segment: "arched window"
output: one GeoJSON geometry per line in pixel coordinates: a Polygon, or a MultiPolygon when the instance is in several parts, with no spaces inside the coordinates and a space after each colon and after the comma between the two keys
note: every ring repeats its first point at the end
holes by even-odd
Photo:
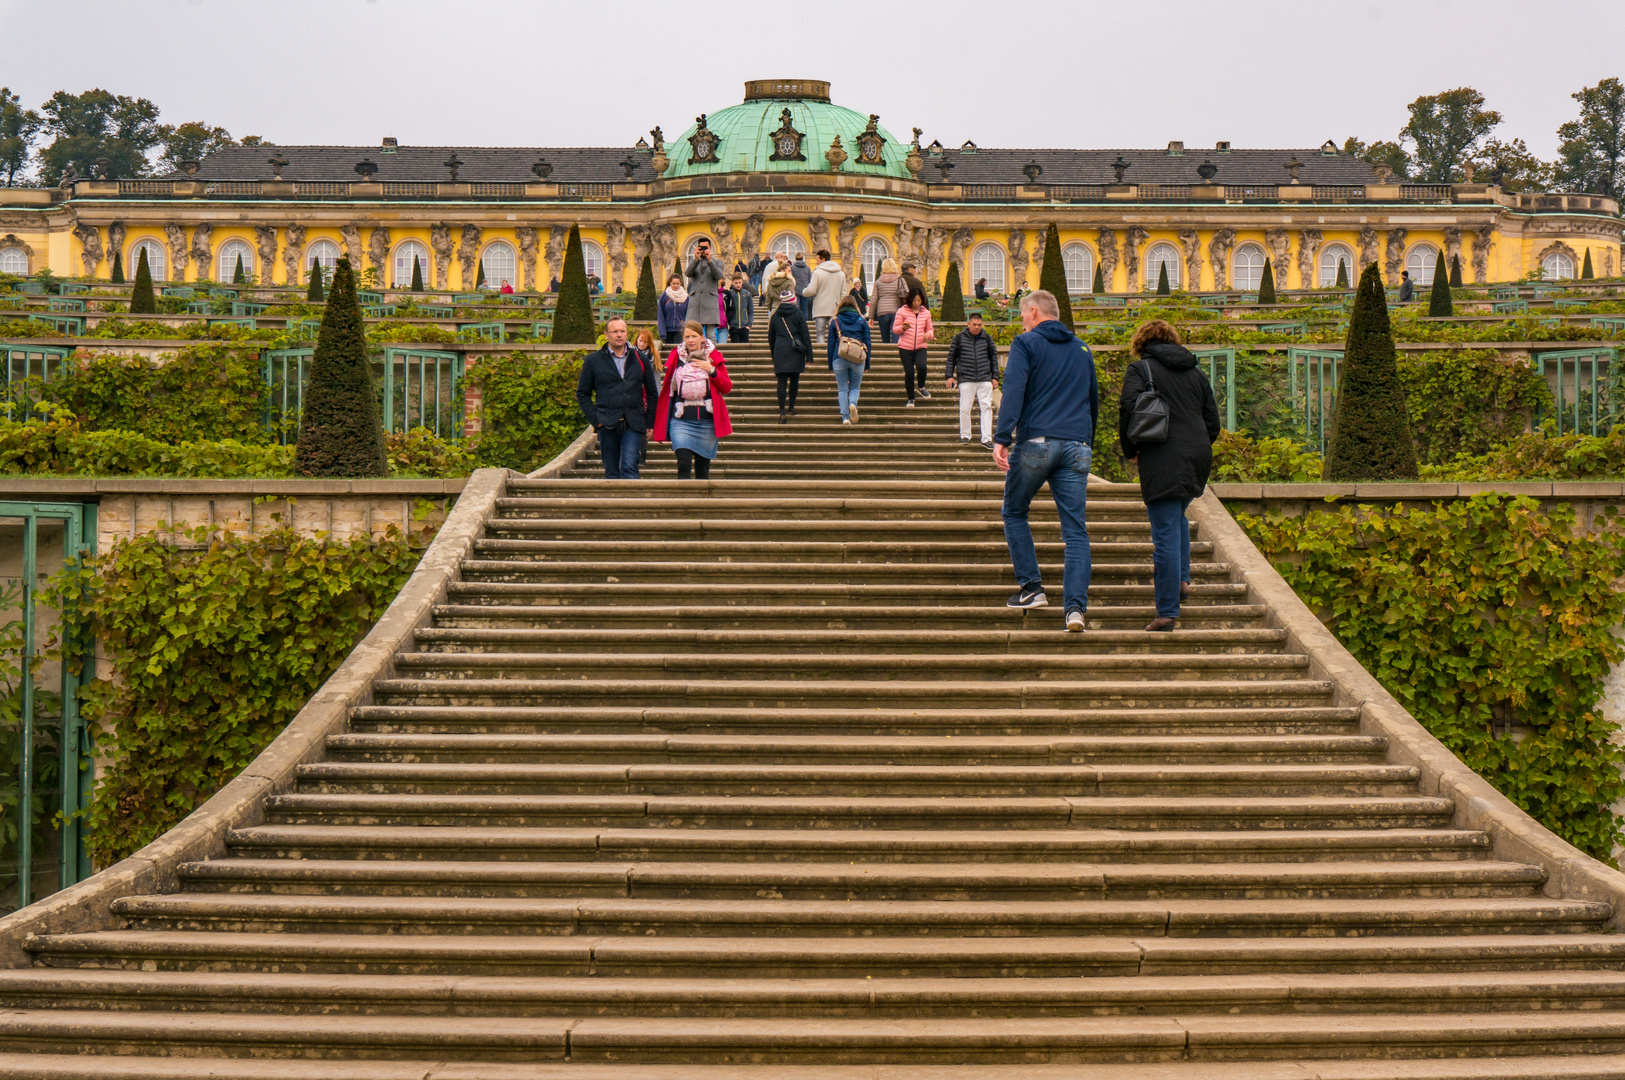
{"type": "Polygon", "coordinates": [[[788,255],[793,260],[797,254],[805,255],[807,251],[806,244],[799,235],[789,232],[784,232],[775,236],[768,246],[768,252],[772,254],[783,253],[788,255]]]}
{"type": "Polygon", "coordinates": [[[225,241],[218,252],[216,280],[225,283],[232,283],[235,279],[236,268],[240,258],[246,281],[253,282],[255,273],[255,250],[247,243],[239,239],[225,241]]]}
{"type": "Polygon", "coordinates": [[[127,263],[127,279],[133,281],[143,250],[147,255],[149,274],[152,280],[158,282],[167,280],[166,273],[166,252],[163,246],[153,239],[141,239],[131,246],[127,263]]]}
{"type": "Polygon", "coordinates": [[[1086,244],[1074,241],[1062,246],[1062,259],[1069,293],[1082,294],[1091,292],[1093,287],[1094,261],[1093,251],[1086,244]]]}
{"type": "MultiPolygon", "coordinates": [[[[1004,292],[1006,288],[1005,261],[1005,253],[1002,247],[994,243],[989,242],[978,245],[973,251],[970,266],[970,285],[984,278],[989,292],[1004,292]]],[[[973,290],[967,289],[965,294],[972,294],[973,290]]]]}
{"type": "Polygon", "coordinates": [[[1574,260],[1568,255],[1560,251],[1551,253],[1542,259],[1542,276],[1544,280],[1561,280],[1574,278],[1575,274],[1574,260]]]}
{"type": "Polygon", "coordinates": [[[884,240],[876,236],[870,236],[864,240],[860,246],[860,259],[865,272],[865,281],[872,283],[876,280],[880,272],[880,264],[890,256],[889,248],[884,240]]]}
{"type": "Polygon", "coordinates": [[[0,273],[20,275],[27,275],[29,270],[27,254],[21,246],[9,246],[0,249],[0,273]]]}
{"type": "Polygon", "coordinates": [[[1145,258],[1144,287],[1147,291],[1153,291],[1157,288],[1162,267],[1166,266],[1170,289],[1178,289],[1180,280],[1180,256],[1178,250],[1170,244],[1163,241],[1152,245],[1145,258]]]}
{"type": "Polygon", "coordinates": [[[597,277],[601,282],[604,277],[605,256],[603,248],[594,241],[584,241],[582,247],[586,275],[590,277],[597,277]]]}
{"type": "Polygon", "coordinates": [[[514,248],[506,242],[498,240],[487,245],[482,256],[482,260],[486,285],[499,289],[505,282],[512,287],[516,281],[516,257],[514,248]]]}
{"type": "Polygon", "coordinates": [[[305,263],[307,275],[311,265],[319,264],[323,267],[325,272],[332,272],[341,256],[340,248],[330,240],[322,239],[314,242],[307,247],[305,253],[305,263]]]}
{"type": "Polygon", "coordinates": [[[392,264],[391,286],[395,288],[410,288],[413,277],[414,258],[421,268],[422,275],[426,283],[431,275],[428,249],[421,242],[414,240],[406,240],[395,247],[392,264]]]}
{"type": "Polygon", "coordinates": [[[1329,245],[1321,251],[1319,262],[1318,284],[1322,289],[1335,287],[1340,263],[1342,267],[1347,284],[1351,287],[1356,283],[1357,277],[1353,252],[1348,246],[1339,243],[1329,245]]]}
{"type": "Polygon", "coordinates": [[[1429,245],[1418,245],[1408,256],[1405,269],[1409,272],[1412,282],[1418,287],[1431,287],[1438,260],[1438,251],[1429,245]]]}
{"type": "Polygon", "coordinates": [[[691,238],[686,244],[683,259],[683,264],[686,269],[696,256],[698,243],[702,239],[711,240],[712,257],[720,257],[716,242],[707,236],[700,234],[691,238]]]}
{"type": "Polygon", "coordinates": [[[1241,244],[1234,252],[1232,264],[1232,287],[1238,290],[1251,291],[1257,290],[1260,286],[1263,270],[1267,257],[1263,248],[1255,243],[1241,244]]]}

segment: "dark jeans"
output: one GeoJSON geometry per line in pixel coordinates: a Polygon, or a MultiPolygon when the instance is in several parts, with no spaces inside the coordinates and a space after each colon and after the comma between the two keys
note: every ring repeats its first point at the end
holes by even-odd
{"type": "Polygon", "coordinates": [[[1090,544],[1086,526],[1086,487],[1091,461],[1091,447],[1085,442],[1049,439],[1019,443],[1011,449],[1002,510],[1005,534],[1018,584],[1023,588],[1042,587],[1042,579],[1028,518],[1031,502],[1046,480],[1057,507],[1065,549],[1063,580],[1064,612],[1087,611],[1087,589],[1091,574],[1090,544]]]}
{"type": "Polygon", "coordinates": [[[599,443],[603,461],[604,477],[608,479],[640,479],[640,460],[646,433],[628,430],[623,427],[605,427],[598,428],[599,443]]]}
{"type": "Polygon", "coordinates": [[[750,331],[748,327],[730,327],[728,332],[730,341],[734,343],[744,344],[749,342],[750,338],[750,331]]]}
{"type": "Polygon", "coordinates": [[[799,383],[799,373],[792,373],[788,374],[776,374],[778,402],[781,412],[795,406],[799,383]]]}
{"type": "Polygon", "coordinates": [[[666,331],[663,337],[664,344],[676,344],[680,342],[682,331],[680,329],[666,331]]]}
{"type": "Polygon", "coordinates": [[[899,355],[904,367],[908,401],[914,401],[916,394],[916,386],[925,390],[927,367],[927,349],[921,348],[912,350],[899,349],[899,355]]]}
{"type": "Polygon", "coordinates": [[[797,298],[798,306],[804,318],[810,322],[812,318],[812,304],[813,302],[811,297],[801,296],[797,298]]]}
{"type": "Polygon", "coordinates": [[[877,327],[881,336],[881,343],[886,344],[892,343],[892,332],[896,312],[876,317],[877,327]]]}
{"type": "Polygon", "coordinates": [[[1190,550],[1189,523],[1186,514],[1190,499],[1170,498],[1145,503],[1153,544],[1154,584],[1157,618],[1177,618],[1180,614],[1180,584],[1190,581],[1190,550]]]}

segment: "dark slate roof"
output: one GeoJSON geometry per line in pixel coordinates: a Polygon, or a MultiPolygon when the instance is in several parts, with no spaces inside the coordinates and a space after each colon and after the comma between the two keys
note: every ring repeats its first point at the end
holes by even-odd
{"type": "MultiPolygon", "coordinates": [[[[278,154],[289,163],[282,170],[283,179],[301,181],[361,181],[353,167],[365,158],[378,165],[373,181],[450,181],[450,172],[443,163],[453,150],[463,163],[458,172],[458,181],[520,182],[537,180],[530,167],[541,157],[554,166],[550,182],[614,182],[628,179],[620,163],[630,154],[639,164],[631,177],[633,181],[654,181],[649,151],[608,147],[566,148],[410,146],[388,149],[379,147],[261,145],[229,148],[208,156],[201,163],[198,180],[271,180],[275,172],[267,160],[278,154]]],[[[169,176],[181,178],[185,174],[173,171],[169,176]]]]}
{"type": "Polygon", "coordinates": [[[1301,184],[1357,185],[1375,182],[1369,164],[1346,154],[1323,155],[1319,149],[1235,149],[1227,151],[1187,147],[1182,156],[1170,156],[1166,149],[1102,149],[1096,150],[979,148],[968,154],[959,149],[946,149],[941,156],[926,154],[926,166],[921,178],[929,182],[941,182],[937,164],[945,159],[954,165],[945,182],[960,184],[1004,184],[1028,182],[1021,169],[1033,159],[1043,168],[1038,184],[1115,184],[1112,162],[1120,155],[1131,164],[1125,172],[1124,183],[1189,184],[1289,184],[1291,176],[1283,166],[1294,157],[1304,165],[1299,174],[1301,184]],[[1211,181],[1204,181],[1196,170],[1207,160],[1219,169],[1211,181]]]}

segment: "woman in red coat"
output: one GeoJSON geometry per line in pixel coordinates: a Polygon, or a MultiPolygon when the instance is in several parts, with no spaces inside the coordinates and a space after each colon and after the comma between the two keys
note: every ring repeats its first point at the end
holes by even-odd
{"type": "Polygon", "coordinates": [[[670,441],[677,456],[679,479],[708,478],[711,462],[718,453],[718,440],[732,433],[724,397],[732,388],[724,357],[704,335],[704,329],[699,322],[689,321],[684,324],[682,343],[671,351],[666,363],[652,437],[654,441],[670,441]]]}

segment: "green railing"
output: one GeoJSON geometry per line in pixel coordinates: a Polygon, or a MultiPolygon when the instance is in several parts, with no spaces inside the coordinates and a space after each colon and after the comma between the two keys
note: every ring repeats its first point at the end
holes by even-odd
{"type": "Polygon", "coordinates": [[[59,373],[63,364],[69,362],[74,350],[60,347],[11,344],[2,346],[5,354],[5,397],[8,402],[31,402],[39,387],[59,373]]]}
{"type": "Polygon", "coordinates": [[[83,314],[63,313],[36,313],[29,313],[29,320],[54,327],[59,333],[69,336],[83,336],[86,326],[86,318],[83,314]]]}
{"type": "Polygon", "coordinates": [[[1522,299],[1499,301],[1492,304],[1492,312],[1497,313],[1512,313],[1527,312],[1529,308],[1529,301],[1522,299]]]}
{"type": "MultiPolygon", "coordinates": [[[[447,440],[461,439],[464,420],[461,384],[466,364],[461,353],[391,346],[384,348],[373,366],[379,389],[381,416],[385,431],[407,431],[420,426],[447,440]]],[[[284,444],[296,442],[314,346],[262,352],[267,398],[264,423],[275,439],[284,444]]]]}
{"type": "Polygon", "coordinates": [[[1344,350],[1322,350],[1293,348],[1288,350],[1289,384],[1289,400],[1295,405],[1299,400],[1300,364],[1302,368],[1303,408],[1303,432],[1312,445],[1317,445],[1320,453],[1325,453],[1329,422],[1335,410],[1339,371],[1344,350]]]}
{"type": "Polygon", "coordinates": [[[1591,435],[1605,434],[1620,418],[1613,377],[1617,350],[1611,346],[1539,352],[1534,355],[1533,362],[1537,374],[1546,380],[1552,392],[1554,406],[1550,414],[1538,409],[1535,419],[1537,425],[1549,418],[1554,420],[1559,434],[1568,431],[1591,435]]]}
{"type": "Polygon", "coordinates": [[[1224,426],[1226,430],[1235,431],[1237,420],[1236,364],[1236,351],[1234,347],[1198,348],[1189,350],[1205,363],[1207,375],[1224,413],[1224,426]],[[1219,361],[1223,359],[1223,379],[1219,379],[1219,361]]]}
{"type": "Polygon", "coordinates": [[[505,340],[505,323],[499,321],[458,324],[458,334],[466,340],[476,340],[501,343],[505,340]]]}

